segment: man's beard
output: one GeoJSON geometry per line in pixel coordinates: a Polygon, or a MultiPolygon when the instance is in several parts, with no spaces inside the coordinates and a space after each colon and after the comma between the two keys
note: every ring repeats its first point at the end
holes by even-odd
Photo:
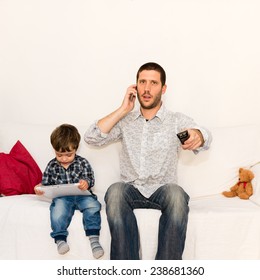
{"type": "MultiPolygon", "coordinates": [[[[157,95],[153,102],[150,104],[146,105],[146,103],[142,101],[142,100],[139,96],[139,94],[137,94],[137,95],[141,108],[146,109],[152,109],[156,107],[161,103],[161,99],[162,93],[158,94],[160,95],[157,95]]],[[[150,93],[149,95],[151,96],[150,93]]]]}

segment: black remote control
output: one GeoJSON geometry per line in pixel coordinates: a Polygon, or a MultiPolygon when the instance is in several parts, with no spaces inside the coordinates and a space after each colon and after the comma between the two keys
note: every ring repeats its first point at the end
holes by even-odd
{"type": "Polygon", "coordinates": [[[189,135],[187,130],[184,131],[177,134],[177,135],[182,144],[183,145],[185,141],[189,138],[189,135]]]}

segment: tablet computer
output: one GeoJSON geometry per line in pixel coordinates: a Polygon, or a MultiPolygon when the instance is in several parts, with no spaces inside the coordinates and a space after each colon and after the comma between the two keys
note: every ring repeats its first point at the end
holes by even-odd
{"type": "Polygon", "coordinates": [[[72,184],[63,184],[53,185],[43,186],[43,185],[36,187],[40,190],[44,192],[43,196],[53,199],[54,198],[63,196],[80,195],[91,195],[91,192],[87,190],[81,190],[78,188],[79,184],[80,183],[76,183],[72,184]]]}

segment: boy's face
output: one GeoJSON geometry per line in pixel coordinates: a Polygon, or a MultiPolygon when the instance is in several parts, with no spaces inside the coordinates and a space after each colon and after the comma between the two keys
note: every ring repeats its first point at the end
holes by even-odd
{"type": "Polygon", "coordinates": [[[55,151],[56,158],[59,163],[65,168],[66,168],[74,161],[76,153],[75,149],[68,152],[61,152],[55,151]]]}

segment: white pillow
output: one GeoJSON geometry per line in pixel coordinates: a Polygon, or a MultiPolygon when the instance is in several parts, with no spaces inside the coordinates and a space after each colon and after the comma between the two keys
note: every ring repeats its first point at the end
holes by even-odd
{"type": "Polygon", "coordinates": [[[178,174],[179,184],[189,194],[191,198],[219,194],[233,186],[238,181],[238,171],[240,167],[247,168],[253,164],[260,160],[259,152],[257,152],[256,143],[256,139],[259,139],[260,126],[254,125],[247,125],[245,126],[240,126],[220,128],[214,128],[210,129],[213,136],[213,141],[211,147],[208,151],[203,151],[196,155],[189,151],[182,151],[180,155],[178,174]]]}
{"type": "Polygon", "coordinates": [[[250,170],[252,170],[255,176],[255,177],[252,182],[253,188],[253,194],[249,199],[256,204],[260,206],[260,163],[256,165],[250,170]]]}

